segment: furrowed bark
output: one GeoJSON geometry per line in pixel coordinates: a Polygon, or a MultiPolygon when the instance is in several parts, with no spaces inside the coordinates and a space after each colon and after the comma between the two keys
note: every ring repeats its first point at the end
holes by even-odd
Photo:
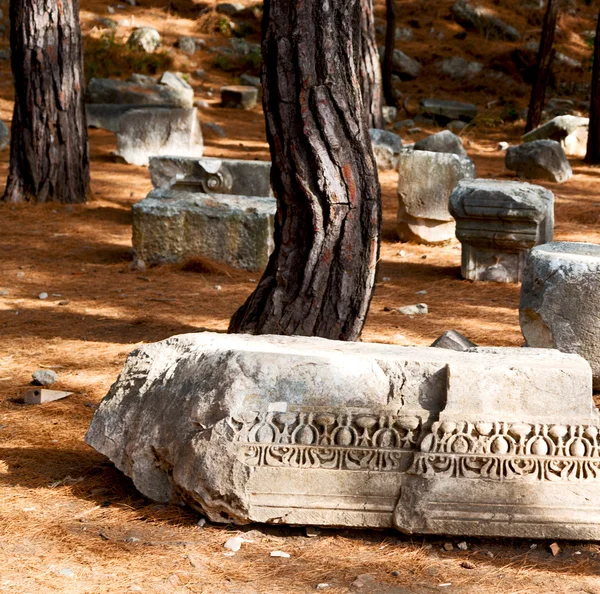
{"type": "Polygon", "coordinates": [[[364,107],[369,128],[383,128],[382,107],[382,76],[378,50],[376,41],[375,24],[373,8],[373,0],[361,0],[361,50],[359,66],[359,83],[361,87],[364,107]]]}
{"type": "Polygon", "coordinates": [[[90,194],[88,138],[83,96],[84,80],[78,0],[67,2],[60,0],[11,0],[10,6],[12,67],[15,85],[15,102],[11,133],[10,170],[3,200],[11,202],[31,201],[41,203],[51,201],[67,203],[85,202],[90,194]]]}
{"type": "Polygon", "coordinates": [[[600,164],[600,16],[599,14],[594,45],[592,78],[590,111],[589,132],[587,150],[585,161],[591,164],[600,164]]]}
{"type": "Polygon", "coordinates": [[[385,47],[382,68],[382,84],[384,97],[387,105],[395,106],[397,103],[392,83],[393,65],[393,54],[395,47],[396,15],[396,0],[386,0],[386,28],[385,47]]]}
{"type": "Polygon", "coordinates": [[[267,132],[273,164],[271,178],[278,205],[275,228],[275,248],[265,272],[256,289],[231,320],[229,332],[318,336],[332,339],[358,340],[365,321],[374,287],[379,248],[381,219],[379,182],[363,107],[356,66],[361,49],[357,33],[360,26],[360,0],[267,0],[264,5],[263,28],[263,100],[267,132]]]}

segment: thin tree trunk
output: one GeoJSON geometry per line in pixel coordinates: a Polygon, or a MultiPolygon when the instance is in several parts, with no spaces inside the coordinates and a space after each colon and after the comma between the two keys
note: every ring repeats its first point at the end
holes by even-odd
{"type": "Polygon", "coordinates": [[[596,35],[594,43],[593,64],[591,92],[589,131],[587,150],[585,161],[591,164],[600,164],[600,14],[599,16],[596,31],[596,35]]]}
{"type": "Polygon", "coordinates": [[[393,54],[395,47],[396,15],[396,0],[386,0],[386,27],[385,46],[382,70],[382,81],[384,97],[387,105],[395,106],[397,103],[392,83],[393,65],[393,54]]]}
{"type": "Polygon", "coordinates": [[[359,78],[362,91],[363,102],[369,128],[383,128],[382,105],[382,80],[381,67],[376,40],[373,0],[361,0],[361,50],[359,66],[359,78]]]}
{"type": "Polygon", "coordinates": [[[533,83],[525,132],[529,132],[540,125],[546,90],[550,80],[551,68],[554,55],[553,47],[557,18],[559,10],[559,5],[561,0],[548,0],[547,6],[544,19],[538,53],[537,68],[533,83]]]}
{"type": "Polygon", "coordinates": [[[271,178],[278,205],[275,227],[275,248],[265,272],[256,289],[231,320],[229,332],[318,336],[334,339],[357,340],[363,327],[374,288],[381,226],[380,191],[375,160],[364,115],[356,65],[361,51],[357,32],[360,26],[360,0],[265,0],[263,23],[263,101],[268,139],[273,163],[271,178]]]}
{"type": "Polygon", "coordinates": [[[78,0],[63,2],[59,0],[11,0],[10,7],[12,67],[15,84],[15,102],[11,135],[10,170],[3,200],[12,202],[31,201],[38,202],[57,201],[65,203],[85,202],[90,195],[88,138],[83,98],[82,52],[78,0]]]}

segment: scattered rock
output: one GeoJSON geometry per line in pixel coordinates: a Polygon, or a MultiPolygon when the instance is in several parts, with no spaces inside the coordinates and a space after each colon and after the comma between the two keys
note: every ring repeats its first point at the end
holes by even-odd
{"type": "Polygon", "coordinates": [[[142,27],[134,30],[131,34],[127,42],[130,47],[142,50],[149,53],[156,51],[161,44],[161,37],[157,30],[151,27],[142,27]]]}
{"type": "Polygon", "coordinates": [[[100,17],[95,21],[99,27],[113,30],[117,28],[117,23],[113,20],[107,17],[100,17]]]}
{"type": "Polygon", "coordinates": [[[421,64],[416,60],[410,57],[400,50],[395,49],[393,53],[392,62],[392,66],[393,72],[399,76],[401,80],[412,80],[418,77],[421,71],[421,64]]]}
{"type": "Polygon", "coordinates": [[[326,583],[320,583],[316,585],[316,590],[324,590],[330,588],[330,584],[326,583]]]}
{"type": "Polygon", "coordinates": [[[507,151],[510,146],[508,142],[502,141],[498,143],[497,148],[498,151],[507,151]]]}
{"type": "Polygon", "coordinates": [[[487,8],[477,7],[472,6],[467,0],[460,0],[452,6],[452,11],[455,21],[467,31],[475,31],[483,35],[490,40],[518,41],[521,36],[517,29],[498,18],[487,8]]]}
{"type": "Polygon", "coordinates": [[[230,85],[221,87],[221,105],[226,108],[247,109],[251,109],[256,106],[258,98],[258,89],[252,86],[236,85],[230,85]]]}
{"type": "Polygon", "coordinates": [[[414,120],[410,119],[406,119],[401,121],[394,124],[394,130],[400,130],[406,128],[414,128],[415,124],[414,120]]]}
{"type": "Polygon", "coordinates": [[[213,122],[205,122],[204,124],[203,122],[203,127],[213,133],[220,137],[225,138],[227,137],[227,135],[223,128],[219,125],[213,122]]]}
{"type": "Polygon", "coordinates": [[[557,556],[561,551],[561,549],[559,545],[555,542],[549,546],[549,549],[553,556],[557,556]]]}
{"type": "Polygon", "coordinates": [[[5,149],[9,145],[10,141],[10,136],[8,128],[4,122],[0,119],[0,151],[5,149]]]}
{"type": "Polygon", "coordinates": [[[205,70],[201,69],[196,69],[193,74],[194,78],[196,78],[200,80],[204,80],[206,76],[206,74],[205,70]]]}
{"type": "Polygon", "coordinates": [[[572,178],[572,170],[569,162],[560,144],[553,140],[535,140],[516,146],[510,147],[506,152],[505,162],[507,169],[515,171],[519,177],[562,183],[572,178]]]}
{"type": "Polygon", "coordinates": [[[412,29],[408,27],[397,27],[395,31],[395,37],[396,41],[412,41],[414,37],[414,34],[412,29]]]}
{"type": "Polygon", "coordinates": [[[397,312],[404,315],[424,315],[428,314],[428,308],[427,304],[423,303],[419,303],[414,305],[406,306],[396,309],[397,312]]]}
{"type": "Polygon", "coordinates": [[[445,58],[435,63],[436,68],[440,73],[453,79],[460,79],[471,78],[481,73],[483,69],[483,64],[478,62],[470,62],[461,57],[455,56],[456,57],[445,58]]]}
{"type": "Polygon", "coordinates": [[[38,295],[38,299],[43,300],[48,299],[48,294],[45,292],[43,292],[38,295]]]}
{"type": "MultiPolygon", "coordinates": [[[[445,332],[429,346],[436,348],[442,348],[463,352],[478,346],[456,330],[450,330],[445,332]]],[[[466,542],[462,542],[457,545],[460,550],[466,550],[466,542]],[[464,545],[464,549],[462,547],[464,545]]]]}
{"type": "Polygon", "coordinates": [[[288,558],[290,558],[291,555],[289,553],[277,550],[276,551],[272,551],[270,554],[271,557],[288,558]]]}
{"type": "Polygon", "coordinates": [[[42,369],[35,371],[32,375],[33,380],[32,383],[33,385],[42,386],[50,386],[58,381],[58,377],[57,373],[52,370],[48,369],[42,369]]]}
{"type": "Polygon", "coordinates": [[[241,536],[238,536],[229,538],[224,544],[223,547],[228,550],[235,552],[239,551],[244,540],[241,536]]]}
{"type": "Polygon", "coordinates": [[[216,13],[222,14],[230,16],[234,15],[239,12],[243,11],[246,7],[240,3],[235,2],[233,3],[218,3],[216,6],[216,13]]]}
{"type": "Polygon", "coordinates": [[[171,88],[178,89],[188,89],[193,90],[190,84],[180,76],[172,72],[167,71],[162,74],[158,81],[159,84],[167,86],[171,88]]]}
{"type": "Polygon", "coordinates": [[[379,129],[370,129],[369,131],[372,143],[372,146],[379,170],[390,170],[397,168],[399,155],[402,148],[402,140],[398,135],[388,131],[379,129]]]}
{"type": "Polygon", "coordinates": [[[9,49],[1,49],[0,52],[0,60],[10,60],[11,56],[11,53],[9,49]]]}
{"type": "MultiPolygon", "coordinates": [[[[457,546],[458,549],[464,551],[468,550],[468,544],[464,541],[461,542],[457,544],[457,546]]],[[[474,346],[475,346],[474,343],[470,343],[474,346]]],[[[464,339],[467,340],[469,339],[464,339]]]]}
{"type": "Polygon", "coordinates": [[[307,537],[310,538],[318,537],[320,533],[318,529],[316,527],[312,526],[306,526],[305,528],[305,532],[307,537]]]}
{"type": "Polygon", "coordinates": [[[456,101],[433,99],[423,99],[420,104],[420,114],[431,118],[441,125],[445,125],[453,120],[461,120],[467,122],[472,121],[477,115],[477,109],[475,105],[456,101]]]}
{"type": "Polygon", "coordinates": [[[452,544],[453,543],[447,542],[445,544],[444,542],[443,549],[446,551],[452,551],[454,548],[452,544]]]}
{"type": "Polygon", "coordinates": [[[462,568],[471,570],[476,568],[476,565],[472,562],[468,560],[464,560],[462,561],[461,561],[460,565],[462,568]]]}
{"type": "Polygon", "coordinates": [[[569,115],[560,115],[522,136],[523,143],[543,139],[548,139],[556,141],[560,143],[566,155],[581,157],[585,157],[587,149],[589,122],[589,118],[569,115]]]}
{"type": "Polygon", "coordinates": [[[445,130],[432,135],[415,143],[414,150],[429,151],[439,153],[448,153],[455,154],[462,157],[466,157],[467,154],[463,146],[461,138],[456,135],[449,130],[445,130]]]}
{"type": "Polygon", "coordinates": [[[210,104],[206,101],[201,99],[199,99],[195,101],[194,104],[195,107],[205,109],[210,108],[210,104]]]}
{"type": "Polygon", "coordinates": [[[255,87],[260,89],[262,85],[260,77],[253,76],[245,73],[240,76],[240,83],[244,86],[248,86],[255,87]]]}
{"type": "Polygon", "coordinates": [[[447,128],[452,132],[456,134],[462,131],[466,128],[468,124],[466,122],[459,120],[452,120],[447,126],[447,128]]]}
{"type": "Polygon", "coordinates": [[[397,117],[398,109],[394,106],[382,106],[382,112],[383,122],[386,124],[390,124],[394,123],[397,117]]]}
{"type": "Polygon", "coordinates": [[[193,37],[187,36],[182,36],[178,38],[176,44],[177,48],[188,55],[193,55],[196,51],[197,47],[196,45],[196,41],[193,37]]]}

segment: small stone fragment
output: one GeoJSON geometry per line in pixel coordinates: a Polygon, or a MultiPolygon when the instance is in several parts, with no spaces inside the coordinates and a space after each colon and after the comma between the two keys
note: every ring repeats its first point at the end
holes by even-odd
{"type": "Polygon", "coordinates": [[[290,558],[291,555],[289,553],[277,550],[276,551],[272,551],[270,554],[271,557],[288,558],[290,558]]]}
{"type": "Polygon", "coordinates": [[[320,532],[316,527],[312,526],[306,526],[305,529],[306,536],[310,538],[319,536],[320,532]]]}
{"type": "Polygon", "coordinates": [[[48,294],[45,292],[43,292],[38,295],[38,299],[43,300],[48,299],[48,294]]]}
{"type": "Polygon", "coordinates": [[[549,549],[553,556],[557,556],[561,551],[561,549],[559,545],[555,542],[549,546],[549,549]]]}
{"type": "Polygon", "coordinates": [[[507,151],[510,146],[508,142],[502,141],[498,143],[497,148],[498,151],[507,151]]]}
{"type": "Polygon", "coordinates": [[[445,551],[452,551],[454,548],[452,544],[453,543],[446,542],[448,543],[444,543],[443,547],[445,551]]]}
{"type": "Polygon", "coordinates": [[[25,404],[42,404],[66,398],[72,394],[72,392],[59,391],[40,388],[35,390],[30,390],[25,393],[23,399],[25,404]]]}
{"type": "Polygon", "coordinates": [[[142,27],[134,30],[131,34],[127,42],[129,46],[136,49],[140,49],[146,52],[151,53],[155,51],[161,44],[161,37],[157,30],[151,27],[142,27]]]}
{"type": "Polygon", "coordinates": [[[464,541],[461,542],[457,544],[457,546],[458,549],[464,551],[468,550],[468,546],[466,542],[464,541]]]}
{"type": "Polygon", "coordinates": [[[196,50],[196,41],[193,37],[187,36],[180,36],[177,41],[177,47],[183,52],[189,55],[193,55],[196,50]]]}
{"type": "Polygon", "coordinates": [[[401,314],[408,315],[423,315],[428,314],[428,308],[427,304],[423,303],[418,304],[412,305],[399,308],[398,307],[396,311],[401,314]]]}
{"type": "Polygon", "coordinates": [[[226,108],[247,109],[251,109],[256,106],[258,98],[258,89],[252,86],[236,85],[229,85],[221,88],[221,105],[226,108]]]}
{"type": "Polygon", "coordinates": [[[382,114],[383,120],[385,124],[390,124],[394,123],[397,117],[397,113],[398,111],[396,107],[392,106],[382,106],[382,114]]]}
{"type": "Polygon", "coordinates": [[[32,375],[33,380],[32,383],[33,385],[42,386],[48,386],[53,384],[58,381],[58,377],[57,373],[52,370],[48,369],[41,369],[36,371],[32,375]]]}
{"type": "Polygon", "coordinates": [[[326,583],[320,583],[316,585],[316,590],[324,590],[330,588],[330,584],[326,583]]]}
{"type": "Polygon", "coordinates": [[[235,552],[239,551],[244,540],[241,536],[238,536],[229,538],[224,544],[223,547],[228,550],[235,552]]]}
{"type": "Polygon", "coordinates": [[[204,128],[208,129],[209,130],[214,134],[220,137],[225,138],[227,137],[227,135],[223,128],[219,125],[215,123],[211,122],[205,122],[207,123],[203,123],[204,128]]]}
{"type": "Polygon", "coordinates": [[[467,560],[465,560],[460,563],[460,565],[461,567],[467,569],[475,569],[476,565],[472,562],[467,560]]]}
{"type": "MultiPolygon", "coordinates": [[[[436,348],[443,348],[463,352],[476,347],[477,345],[455,330],[450,330],[445,332],[429,346],[436,348]]],[[[461,548],[461,545],[468,546],[463,542],[458,544],[458,548],[461,548]]],[[[466,549],[460,549],[465,551],[466,549]]]]}

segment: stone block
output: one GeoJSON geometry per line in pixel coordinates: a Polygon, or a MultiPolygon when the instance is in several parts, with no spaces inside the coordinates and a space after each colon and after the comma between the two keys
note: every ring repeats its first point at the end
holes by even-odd
{"type": "Polygon", "coordinates": [[[520,324],[527,346],[538,348],[555,348],[567,353],[577,353],[586,359],[592,367],[594,388],[600,391],[600,319],[598,315],[600,308],[600,245],[587,243],[555,242],[533,248],[527,257],[521,290],[520,305],[520,324]]]}
{"type": "Polygon", "coordinates": [[[462,244],[462,257],[461,272],[464,278],[472,280],[511,283],[520,282],[528,251],[534,246],[552,241],[554,222],[554,194],[541,186],[518,182],[478,179],[460,182],[450,196],[450,214],[456,219],[456,236],[462,244]]]}
{"type": "Polygon", "coordinates": [[[137,259],[147,263],[181,262],[194,257],[203,257],[237,268],[249,270],[264,270],[273,247],[273,231],[276,202],[274,198],[238,196],[219,194],[212,195],[179,191],[159,189],[153,191],[143,200],[133,206],[133,246],[137,259]]]}
{"type": "Polygon", "coordinates": [[[150,158],[149,168],[152,182],[155,188],[170,188],[210,194],[214,193],[264,197],[272,196],[270,181],[271,162],[201,157],[197,159],[182,157],[163,156],[150,158]]]}
{"type": "Polygon", "coordinates": [[[429,347],[449,349],[459,351],[467,351],[478,346],[456,330],[450,330],[445,332],[430,345],[429,347]]]}
{"type": "Polygon", "coordinates": [[[449,211],[449,197],[459,181],[476,177],[475,166],[470,159],[447,153],[438,153],[421,150],[417,151],[404,150],[400,152],[398,164],[398,205],[397,232],[401,241],[414,241],[420,243],[438,243],[453,239],[455,234],[455,223],[449,211]]]}
{"type": "Polygon", "coordinates": [[[433,99],[425,99],[420,102],[420,115],[431,118],[440,125],[445,125],[454,120],[459,120],[469,122],[473,120],[477,115],[477,109],[475,105],[456,101],[433,99]]]}
{"type": "Polygon", "coordinates": [[[471,5],[467,0],[459,0],[452,6],[452,11],[455,21],[465,29],[469,31],[475,31],[479,33],[489,40],[519,41],[521,35],[517,29],[498,18],[490,8],[471,5]]]}
{"type": "Polygon", "coordinates": [[[119,133],[120,118],[126,113],[136,110],[148,108],[157,109],[174,109],[174,106],[137,105],[129,104],[86,104],[86,115],[88,127],[95,128],[104,129],[115,133],[119,133]]]}
{"type": "Polygon", "coordinates": [[[567,156],[573,156],[582,158],[586,156],[588,138],[589,118],[580,117],[571,115],[560,115],[522,136],[523,142],[530,142],[536,140],[547,139],[559,142],[564,151],[567,156]]]}
{"type": "Polygon", "coordinates": [[[141,166],[148,165],[150,157],[162,155],[169,155],[193,157],[201,157],[203,152],[203,142],[201,130],[196,108],[190,109],[164,109],[147,108],[128,112],[121,116],[119,122],[119,131],[117,135],[117,153],[128,163],[141,166]]]}
{"type": "Polygon", "coordinates": [[[162,84],[143,84],[139,82],[108,79],[92,78],[87,87],[86,94],[86,104],[109,104],[143,106],[164,106],[171,107],[192,108],[194,97],[193,88],[173,87],[162,84]]]}
{"type": "Polygon", "coordinates": [[[402,139],[398,135],[388,131],[380,129],[370,129],[369,131],[372,143],[372,148],[377,164],[379,170],[384,170],[396,169],[400,152],[402,148],[402,139]]]}
{"type": "Polygon", "coordinates": [[[553,350],[497,348],[459,352],[451,350],[329,341],[317,338],[199,333],[173,337],[159,343],[142,345],[130,355],[121,374],[94,415],[85,441],[110,459],[144,495],[158,502],[191,505],[216,522],[395,528],[408,532],[543,538],[600,539],[598,500],[600,493],[600,421],[591,397],[591,371],[585,359],[553,350]]]}
{"type": "Polygon", "coordinates": [[[252,109],[257,105],[258,95],[258,90],[255,86],[230,85],[221,88],[221,103],[222,107],[244,109],[252,109]]]}
{"type": "Polygon", "coordinates": [[[27,391],[24,395],[23,400],[25,404],[36,405],[47,403],[63,399],[73,394],[70,392],[39,388],[35,388],[37,389],[27,391]]]}
{"type": "Polygon", "coordinates": [[[467,157],[467,153],[463,146],[461,138],[449,130],[445,130],[429,136],[415,143],[414,150],[426,151],[442,153],[452,153],[463,157],[467,157]]]}
{"type": "Polygon", "coordinates": [[[563,149],[559,143],[553,140],[535,140],[519,145],[509,147],[506,152],[505,163],[507,169],[515,171],[519,177],[536,180],[543,180],[561,183],[569,180],[572,176],[572,169],[563,149]]]}

